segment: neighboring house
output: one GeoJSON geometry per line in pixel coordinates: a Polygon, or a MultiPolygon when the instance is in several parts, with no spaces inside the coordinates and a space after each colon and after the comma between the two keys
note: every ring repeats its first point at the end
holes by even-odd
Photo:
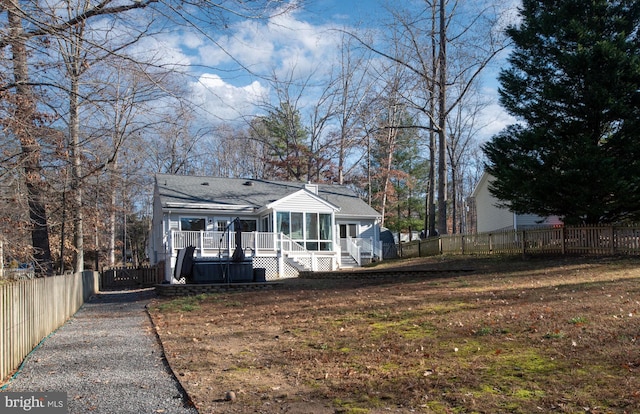
{"type": "Polygon", "coordinates": [[[381,258],[380,227],[380,214],[370,207],[351,190],[344,186],[271,181],[256,179],[225,178],[158,174],[155,181],[152,226],[149,253],[151,264],[165,262],[165,279],[170,282],[178,250],[190,246],[195,246],[195,258],[230,258],[237,243],[236,236],[241,234],[241,243],[245,256],[251,258],[254,268],[264,268],[268,279],[297,276],[300,270],[335,270],[340,268],[357,266],[381,258]]]}
{"type": "Polygon", "coordinates": [[[532,214],[517,214],[505,208],[497,207],[498,201],[489,191],[489,185],[495,178],[485,171],[473,192],[471,197],[475,200],[477,233],[507,230],[521,230],[536,227],[561,225],[562,221],[557,216],[543,217],[532,214]]]}

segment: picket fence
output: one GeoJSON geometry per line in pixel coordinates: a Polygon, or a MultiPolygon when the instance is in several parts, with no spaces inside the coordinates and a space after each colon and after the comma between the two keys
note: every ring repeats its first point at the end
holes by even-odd
{"type": "Polygon", "coordinates": [[[8,380],[10,375],[17,370],[24,359],[40,342],[44,338],[61,326],[76,312],[89,297],[98,292],[98,272],[86,271],[80,273],[18,281],[0,285],[0,379],[2,383],[8,380]]]}
{"type": "Polygon", "coordinates": [[[398,246],[398,253],[400,257],[419,257],[446,254],[521,254],[525,255],[548,254],[621,255],[640,255],[640,226],[586,226],[566,227],[559,227],[471,234],[448,235],[407,243],[403,243],[398,246]]]}

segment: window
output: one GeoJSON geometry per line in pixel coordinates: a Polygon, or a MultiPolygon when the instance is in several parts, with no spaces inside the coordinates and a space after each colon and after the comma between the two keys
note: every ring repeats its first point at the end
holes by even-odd
{"type": "Polygon", "coordinates": [[[340,230],[340,237],[341,239],[345,239],[348,237],[356,237],[358,236],[357,231],[357,225],[355,224],[340,224],[339,228],[340,230]]]}
{"type": "Polygon", "coordinates": [[[294,213],[290,213],[291,217],[291,232],[290,237],[295,240],[300,240],[304,239],[303,232],[304,213],[294,213]]]}
{"type": "Polygon", "coordinates": [[[180,217],[180,227],[182,231],[204,231],[206,228],[206,220],[203,218],[198,218],[180,217]]]}
{"type": "Polygon", "coordinates": [[[320,240],[331,240],[332,236],[331,215],[329,214],[319,214],[319,220],[320,240]]]}
{"type": "Polygon", "coordinates": [[[271,215],[267,215],[267,216],[262,217],[262,226],[261,231],[265,232],[269,232],[272,231],[271,227],[271,220],[272,216],[271,215]]]}
{"type": "Polygon", "coordinates": [[[331,214],[290,212],[277,212],[276,219],[276,231],[281,232],[304,245],[306,249],[318,251],[318,250],[329,251],[332,249],[332,225],[331,214]]]}
{"type": "Polygon", "coordinates": [[[276,218],[276,231],[279,232],[283,233],[288,236],[290,234],[289,221],[289,212],[278,212],[276,218]]]}
{"type": "Polygon", "coordinates": [[[317,240],[319,236],[318,225],[318,213],[306,213],[306,231],[307,229],[306,238],[308,240],[317,240]]]}
{"type": "Polygon", "coordinates": [[[252,232],[256,231],[257,227],[257,223],[256,220],[240,220],[240,224],[241,226],[242,232],[252,232]]]}
{"type": "Polygon", "coordinates": [[[228,224],[226,220],[217,220],[216,223],[215,231],[220,232],[225,232],[226,229],[228,224]]]}

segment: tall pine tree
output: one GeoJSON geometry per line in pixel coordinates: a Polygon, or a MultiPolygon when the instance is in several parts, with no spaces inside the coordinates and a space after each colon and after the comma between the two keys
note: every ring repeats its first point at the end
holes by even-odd
{"type": "Polygon", "coordinates": [[[567,224],[611,222],[640,219],[640,3],[636,0],[564,0],[544,1],[524,0],[520,12],[522,21],[506,30],[513,42],[514,49],[508,60],[509,66],[499,74],[501,105],[522,122],[506,128],[483,147],[488,160],[486,168],[496,179],[490,190],[506,206],[518,213],[562,216],[567,224]]]}

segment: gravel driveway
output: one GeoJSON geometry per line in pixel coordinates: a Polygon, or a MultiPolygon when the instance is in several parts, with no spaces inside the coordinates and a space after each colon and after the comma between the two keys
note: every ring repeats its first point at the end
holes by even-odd
{"type": "Polygon", "coordinates": [[[168,367],[145,307],[155,295],[153,288],[133,291],[103,292],[84,304],[76,314],[29,355],[15,378],[5,387],[4,391],[26,391],[67,392],[69,413],[168,413],[197,413],[196,409],[188,404],[186,395],[168,367]]]}

